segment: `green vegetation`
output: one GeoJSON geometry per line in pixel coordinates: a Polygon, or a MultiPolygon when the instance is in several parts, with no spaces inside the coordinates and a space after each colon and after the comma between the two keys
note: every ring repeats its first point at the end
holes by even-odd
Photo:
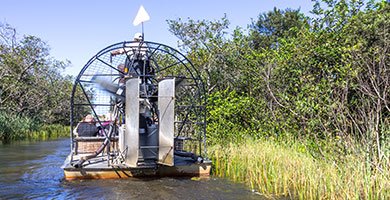
{"type": "MultiPolygon", "coordinates": [[[[293,9],[280,10],[276,8],[266,13],[262,13],[245,29],[238,27],[228,36],[229,21],[226,16],[216,21],[198,20],[168,20],[169,30],[179,38],[179,48],[191,59],[204,80],[208,98],[207,135],[216,175],[245,183],[254,190],[270,195],[279,195],[302,199],[388,199],[390,188],[390,73],[389,69],[390,33],[390,8],[388,1],[338,0],[313,0],[314,5],[310,17],[293,9]]],[[[68,64],[50,58],[47,45],[38,38],[26,35],[22,40],[16,40],[14,28],[1,24],[0,29],[0,130],[2,142],[35,136],[39,131],[48,136],[60,133],[53,130],[63,130],[63,127],[41,126],[41,124],[66,124],[68,120],[71,77],[62,77],[58,71],[68,64]]]]}
{"type": "MultiPolygon", "coordinates": [[[[213,171],[214,175],[231,179],[235,181],[245,183],[253,190],[269,196],[288,196],[294,199],[390,199],[389,189],[390,175],[389,170],[379,171],[371,168],[370,164],[365,160],[364,156],[354,155],[349,155],[336,162],[331,160],[313,159],[312,155],[308,153],[303,145],[295,142],[287,144],[283,144],[270,140],[259,140],[255,141],[249,140],[241,144],[230,144],[225,146],[215,145],[210,149],[210,154],[213,159],[214,166],[213,171]]],[[[326,155],[332,157],[337,157],[341,155],[337,154],[326,155]]]]}
{"type": "Polygon", "coordinates": [[[41,127],[36,131],[30,132],[30,134],[28,134],[28,139],[33,140],[41,140],[54,139],[62,137],[69,137],[70,133],[70,126],[68,126],[57,124],[53,124],[51,125],[44,125],[41,127]]]}
{"type": "Polygon", "coordinates": [[[57,124],[49,125],[43,125],[35,120],[28,117],[22,117],[17,115],[13,115],[5,112],[0,112],[0,140],[4,143],[8,143],[12,141],[19,140],[43,140],[51,138],[56,138],[60,137],[69,136],[70,130],[71,127],[57,124]]]}
{"type": "MultiPolygon", "coordinates": [[[[39,38],[27,35],[19,39],[16,30],[8,24],[0,23],[0,140],[5,143],[15,140],[44,138],[59,134],[64,129],[62,125],[68,125],[69,120],[70,100],[69,102],[72,86],[72,77],[61,75],[61,71],[70,63],[56,60],[50,56],[48,45],[39,38]]],[[[66,131],[67,136],[70,131],[66,131]]]]}
{"type": "Polygon", "coordinates": [[[245,182],[256,190],[268,194],[274,194],[303,199],[380,199],[389,197],[390,141],[390,73],[389,69],[390,25],[390,5],[387,1],[333,0],[316,0],[310,17],[297,10],[288,9],[282,10],[276,8],[269,12],[260,14],[249,26],[247,35],[242,28],[237,27],[232,34],[228,35],[229,20],[225,17],[217,21],[198,20],[169,20],[170,31],[178,37],[181,50],[185,51],[205,80],[208,97],[207,135],[217,175],[245,182]]]}
{"type": "Polygon", "coordinates": [[[16,30],[9,25],[0,23],[0,110],[9,113],[16,113],[20,116],[24,116],[48,124],[60,123],[65,124],[69,122],[70,95],[72,87],[72,77],[68,76],[62,76],[61,72],[69,63],[56,60],[50,56],[48,45],[39,38],[32,36],[26,36],[18,40],[16,30]]]}

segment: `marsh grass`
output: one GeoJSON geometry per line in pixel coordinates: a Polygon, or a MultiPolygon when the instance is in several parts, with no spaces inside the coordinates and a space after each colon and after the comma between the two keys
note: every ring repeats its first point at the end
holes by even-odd
{"type": "Polygon", "coordinates": [[[69,136],[70,130],[70,128],[71,127],[58,124],[54,124],[50,125],[44,125],[39,128],[39,130],[33,131],[28,133],[28,139],[31,140],[44,140],[57,138],[61,137],[65,137],[69,136]]]}
{"type": "Polygon", "coordinates": [[[232,144],[221,146],[215,145],[210,148],[210,154],[213,160],[214,167],[213,170],[214,175],[225,177],[237,182],[241,182],[246,184],[253,190],[268,195],[285,196],[296,199],[390,199],[390,177],[388,160],[383,162],[384,166],[381,171],[370,168],[365,159],[357,156],[347,156],[344,160],[333,161],[314,158],[308,153],[300,150],[301,145],[288,144],[290,145],[279,144],[271,141],[259,140],[257,141],[249,140],[240,144],[232,144]]]}
{"type": "Polygon", "coordinates": [[[9,143],[13,141],[22,140],[43,140],[51,138],[56,138],[66,136],[68,136],[70,131],[70,127],[57,124],[47,125],[43,125],[35,120],[30,118],[7,113],[3,112],[0,112],[0,140],[4,143],[9,143]]]}

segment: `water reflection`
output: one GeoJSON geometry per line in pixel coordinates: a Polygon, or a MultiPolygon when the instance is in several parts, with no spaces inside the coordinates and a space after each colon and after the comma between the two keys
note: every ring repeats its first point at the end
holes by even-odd
{"type": "Polygon", "coordinates": [[[63,139],[51,141],[28,143],[28,142],[5,145],[0,145],[0,199],[258,199],[262,197],[251,192],[241,184],[232,183],[223,179],[213,178],[197,180],[192,180],[188,178],[157,178],[98,180],[89,180],[67,181],[63,181],[63,172],[60,167],[68,153],[69,149],[69,139],[63,139]]]}

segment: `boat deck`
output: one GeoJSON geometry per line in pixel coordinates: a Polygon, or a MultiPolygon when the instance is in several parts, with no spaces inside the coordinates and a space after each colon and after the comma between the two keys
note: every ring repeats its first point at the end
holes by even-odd
{"type": "MultiPolygon", "coordinates": [[[[71,155],[68,156],[63,165],[64,172],[66,180],[83,179],[108,179],[117,178],[140,177],[156,176],[160,177],[169,176],[207,176],[210,174],[211,166],[211,161],[205,161],[201,163],[194,162],[191,158],[182,157],[178,156],[174,156],[174,166],[168,166],[157,164],[152,165],[146,163],[142,163],[137,167],[130,167],[123,164],[115,164],[116,160],[110,160],[107,155],[101,155],[84,162],[81,168],[76,168],[71,165],[71,155]]],[[[87,154],[79,154],[77,155],[73,155],[73,163],[78,161],[83,156],[89,155],[87,154]]]]}

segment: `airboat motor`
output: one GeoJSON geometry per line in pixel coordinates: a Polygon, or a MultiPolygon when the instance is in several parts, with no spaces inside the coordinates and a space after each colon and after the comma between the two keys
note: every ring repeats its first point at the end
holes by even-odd
{"type": "Polygon", "coordinates": [[[71,98],[71,152],[64,164],[63,169],[67,180],[82,178],[122,178],[136,176],[192,176],[209,175],[211,164],[206,155],[206,116],[205,103],[206,99],[204,85],[197,71],[189,60],[180,52],[164,44],[140,40],[138,41],[126,41],[109,46],[92,57],[82,69],[75,81],[71,98]],[[88,114],[93,114],[97,129],[96,136],[84,136],[77,132],[80,120],[88,114]]]}

